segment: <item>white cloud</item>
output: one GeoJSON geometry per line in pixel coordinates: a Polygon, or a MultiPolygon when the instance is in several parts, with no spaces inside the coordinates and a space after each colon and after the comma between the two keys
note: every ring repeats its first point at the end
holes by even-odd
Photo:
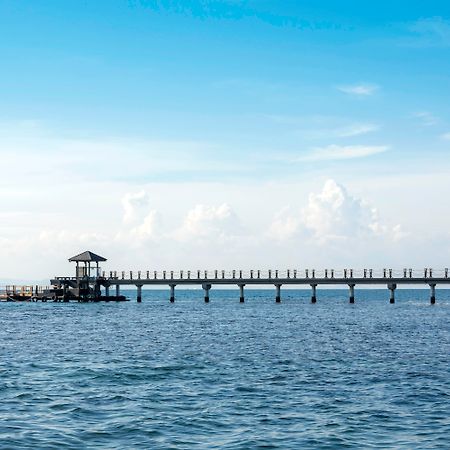
{"type": "Polygon", "coordinates": [[[181,241],[198,240],[218,239],[222,241],[231,236],[238,234],[241,228],[238,218],[232,209],[228,204],[225,203],[219,206],[208,206],[199,204],[189,211],[186,216],[181,227],[175,231],[174,236],[181,241]]]}
{"type": "Polygon", "coordinates": [[[122,204],[124,211],[123,219],[124,223],[130,223],[136,220],[141,209],[149,204],[149,195],[144,191],[133,193],[128,193],[123,196],[122,200],[122,204]]]}
{"type": "Polygon", "coordinates": [[[142,223],[136,226],[131,229],[130,234],[140,240],[156,239],[161,236],[161,216],[159,212],[155,210],[151,210],[145,217],[142,223]]]}
{"type": "Polygon", "coordinates": [[[282,240],[287,240],[300,235],[305,236],[306,231],[318,243],[338,242],[344,240],[361,238],[368,239],[372,236],[382,236],[393,240],[397,240],[405,236],[399,224],[391,227],[381,222],[378,212],[375,208],[369,206],[367,202],[350,195],[344,187],[333,180],[327,180],[320,193],[310,193],[307,205],[297,214],[292,215],[289,208],[276,215],[269,229],[269,235],[274,238],[282,240]]]}
{"type": "Polygon", "coordinates": [[[417,35],[417,40],[409,43],[424,46],[443,46],[445,47],[450,46],[450,21],[442,18],[443,17],[431,17],[429,18],[423,18],[418,20],[409,26],[409,30],[417,35]]]}
{"type": "Polygon", "coordinates": [[[429,126],[436,125],[439,121],[439,119],[429,111],[418,111],[413,114],[413,117],[419,119],[423,126],[429,126]]]}
{"type": "Polygon", "coordinates": [[[276,214],[269,228],[267,235],[271,238],[282,241],[293,238],[294,236],[298,235],[300,227],[300,217],[293,215],[292,211],[290,207],[285,207],[276,214]]]}
{"type": "Polygon", "coordinates": [[[339,160],[343,160],[366,157],[384,152],[388,150],[389,146],[376,146],[354,145],[347,146],[333,145],[315,148],[307,155],[299,157],[296,161],[316,161],[339,160]]]}
{"type": "Polygon", "coordinates": [[[379,130],[379,126],[375,124],[365,123],[356,123],[346,127],[337,130],[336,133],[337,137],[350,137],[357,136],[365,134],[379,130]]]}
{"type": "Polygon", "coordinates": [[[442,140],[443,139],[446,140],[450,140],[450,132],[448,132],[441,135],[442,140]]]}
{"type": "Polygon", "coordinates": [[[364,97],[365,96],[370,96],[374,94],[379,88],[377,85],[373,84],[360,83],[362,84],[349,85],[339,86],[338,89],[342,92],[351,95],[364,97]]]}

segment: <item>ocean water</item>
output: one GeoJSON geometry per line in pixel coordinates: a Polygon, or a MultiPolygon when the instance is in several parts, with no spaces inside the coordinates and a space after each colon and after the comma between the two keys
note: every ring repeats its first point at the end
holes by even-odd
{"type": "Polygon", "coordinates": [[[274,303],[274,291],[246,290],[246,304],[239,304],[237,291],[211,289],[211,303],[204,305],[202,290],[178,291],[175,304],[168,303],[168,291],[143,291],[143,303],[137,305],[134,292],[128,292],[132,301],[125,303],[66,304],[62,303],[0,303],[0,449],[92,449],[359,449],[363,448],[398,449],[450,449],[450,291],[437,290],[437,305],[430,307],[428,290],[396,290],[396,305],[389,305],[387,290],[356,290],[356,303],[350,306],[345,290],[318,290],[318,304],[310,305],[308,291],[282,290],[282,304],[274,303]]]}

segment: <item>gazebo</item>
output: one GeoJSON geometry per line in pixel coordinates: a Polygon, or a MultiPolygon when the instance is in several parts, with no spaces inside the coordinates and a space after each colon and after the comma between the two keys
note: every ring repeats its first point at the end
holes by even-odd
{"type": "Polygon", "coordinates": [[[99,262],[103,262],[107,261],[107,259],[94,253],[90,251],[86,251],[70,258],[68,262],[76,262],[76,276],[77,280],[87,276],[89,279],[91,276],[91,270],[95,270],[95,277],[98,277],[100,272],[99,262]],[[91,266],[92,263],[96,263],[94,267],[91,266]],[[84,264],[80,268],[80,263],[84,264]]]}

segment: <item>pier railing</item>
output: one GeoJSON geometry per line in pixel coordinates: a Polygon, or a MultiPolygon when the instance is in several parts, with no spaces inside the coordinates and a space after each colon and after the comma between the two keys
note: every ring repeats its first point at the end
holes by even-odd
{"type": "Polygon", "coordinates": [[[415,269],[411,268],[397,269],[385,268],[387,269],[291,269],[281,270],[277,269],[223,270],[177,270],[179,271],[167,270],[117,271],[102,272],[102,278],[113,280],[205,280],[234,280],[245,279],[266,280],[289,279],[335,279],[339,280],[352,279],[396,279],[401,278],[408,279],[449,278],[449,273],[448,268],[436,270],[432,268],[415,269]]]}

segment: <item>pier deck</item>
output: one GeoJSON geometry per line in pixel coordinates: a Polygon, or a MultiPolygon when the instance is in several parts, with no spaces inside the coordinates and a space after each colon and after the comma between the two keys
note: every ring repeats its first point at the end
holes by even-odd
{"type": "MultiPolygon", "coordinates": [[[[395,303],[395,289],[402,285],[424,285],[430,287],[430,301],[433,305],[436,301],[435,292],[436,285],[450,285],[448,269],[436,270],[427,268],[422,270],[405,269],[401,270],[385,269],[381,270],[365,269],[358,270],[350,269],[337,270],[329,269],[319,271],[314,269],[296,270],[256,270],[244,271],[240,270],[226,271],[221,270],[203,271],[144,271],[132,272],[118,271],[103,272],[94,277],[85,277],[85,283],[96,285],[98,292],[102,286],[106,296],[110,297],[110,288],[115,286],[115,295],[120,296],[120,287],[133,286],[137,288],[137,302],[142,301],[142,286],[167,286],[170,290],[170,302],[175,301],[175,287],[199,285],[203,288],[205,302],[209,302],[210,290],[213,286],[223,286],[236,285],[240,291],[240,301],[244,303],[244,286],[264,286],[271,285],[275,287],[275,298],[276,302],[281,302],[281,287],[285,285],[290,286],[310,286],[312,290],[311,295],[311,300],[314,304],[317,300],[316,287],[322,285],[349,286],[349,300],[352,304],[355,300],[354,288],[358,285],[385,285],[390,290],[390,302],[395,303]]],[[[58,286],[70,286],[78,282],[76,277],[57,277],[50,282],[58,286]]]]}

